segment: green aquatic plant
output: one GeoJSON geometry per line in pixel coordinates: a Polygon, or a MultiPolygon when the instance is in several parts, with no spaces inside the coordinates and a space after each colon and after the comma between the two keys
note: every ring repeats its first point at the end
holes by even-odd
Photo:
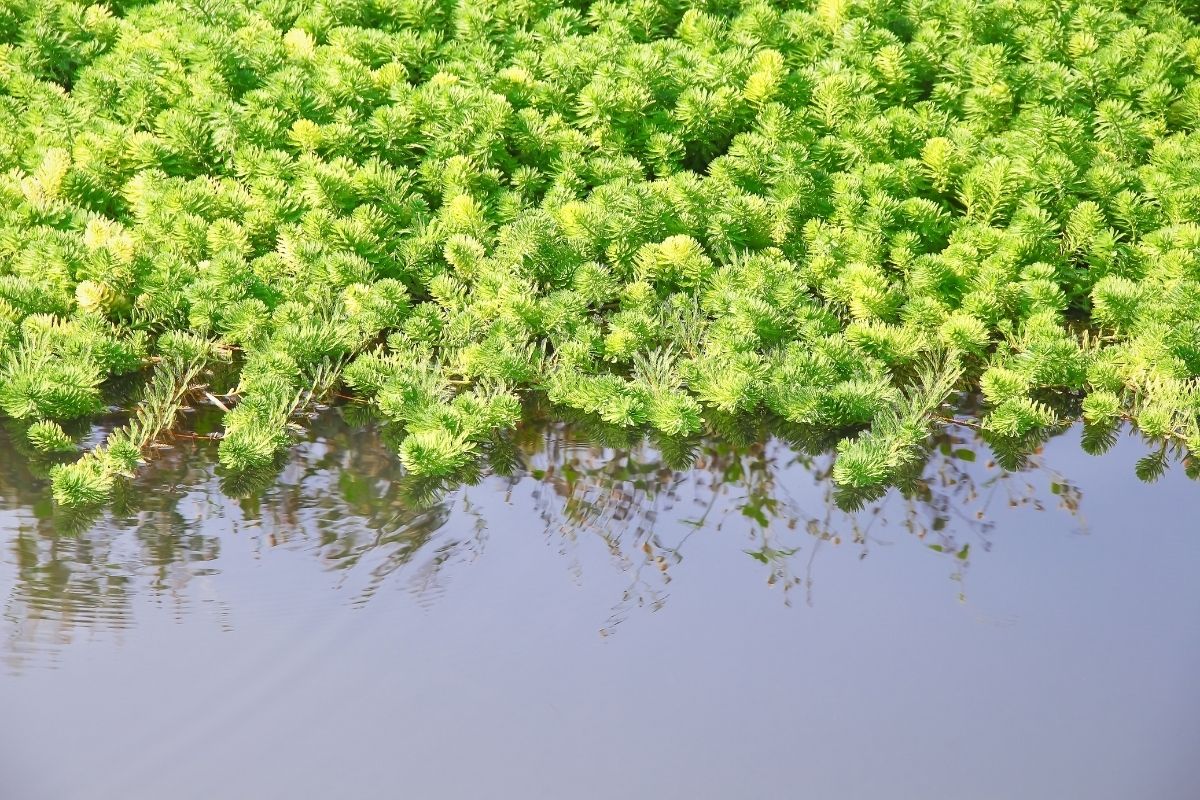
{"type": "MultiPolygon", "coordinates": [[[[115,483],[119,477],[131,477],[154,442],[174,425],[176,417],[208,361],[217,355],[210,342],[190,334],[170,332],[160,337],[161,356],[131,419],[109,435],[104,443],[73,463],[55,466],[51,471],[54,498],[60,503],[77,506],[96,505],[110,500],[115,483]]],[[[52,441],[52,437],[36,432],[40,423],[30,429],[29,439],[40,449],[50,449],[39,445],[39,441],[52,441]]]]}
{"type": "Polygon", "coordinates": [[[231,354],[236,386],[214,401],[226,412],[219,456],[229,474],[271,469],[307,407],[343,394],[396,423],[399,455],[408,471],[438,479],[478,465],[517,422],[531,393],[607,423],[678,439],[762,416],[843,439],[835,478],[853,490],[895,482],[918,455],[954,391],[980,390],[987,403],[973,424],[1013,449],[1082,414],[1098,449],[1113,425],[1133,420],[1161,454],[1196,465],[1200,425],[1200,21],[1189,3],[1103,0],[636,0],[169,0],[86,5],[72,0],[0,0],[0,412],[24,424],[37,451],[67,451],[74,446],[60,424],[101,414],[114,377],[148,373],[147,397],[128,430],[54,475],[60,502],[101,502],[195,398],[204,361],[167,355],[185,339],[231,354]]]}

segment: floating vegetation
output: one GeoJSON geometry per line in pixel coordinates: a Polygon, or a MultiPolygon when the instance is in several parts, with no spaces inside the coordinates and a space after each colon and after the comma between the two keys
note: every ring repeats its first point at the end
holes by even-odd
{"type": "Polygon", "coordinates": [[[437,479],[474,469],[498,452],[532,394],[608,424],[679,440],[764,419],[841,442],[833,477],[847,491],[868,492],[905,480],[957,392],[978,390],[986,401],[969,423],[1014,454],[1082,415],[1089,450],[1101,451],[1126,419],[1156,444],[1138,472],[1150,479],[1179,459],[1195,472],[1200,441],[1200,27],[1189,3],[1027,0],[779,0],[305,0],[72,3],[68,0],[0,0],[0,410],[23,429],[32,454],[74,451],[78,424],[107,411],[106,393],[121,376],[148,375],[134,418],[99,448],[53,470],[55,497],[62,504],[102,504],[149,453],[183,406],[204,396],[226,411],[219,454],[230,481],[277,466],[304,411],[338,393],[395,423],[398,454],[408,472],[437,479]],[[214,362],[234,375],[228,393],[209,392],[214,362]]]}

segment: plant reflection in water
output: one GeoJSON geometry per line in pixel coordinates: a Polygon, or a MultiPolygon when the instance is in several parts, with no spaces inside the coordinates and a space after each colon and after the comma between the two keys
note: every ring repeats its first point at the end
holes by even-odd
{"type": "MultiPolygon", "coordinates": [[[[421,603],[433,602],[445,589],[448,570],[483,553],[489,536],[529,534],[501,529],[488,518],[497,503],[529,513],[580,580],[583,567],[581,549],[599,541],[627,585],[600,631],[607,636],[636,609],[661,609],[694,536],[737,536],[738,549],[763,564],[766,583],[781,590],[785,603],[814,603],[818,560],[826,548],[853,547],[861,559],[899,535],[915,537],[945,562],[961,596],[970,560],[991,547],[996,504],[1065,511],[1082,528],[1080,490],[1044,463],[1038,448],[1003,461],[973,430],[953,425],[934,439],[925,467],[879,499],[837,496],[826,443],[791,431],[730,428],[714,439],[655,440],[583,423],[529,423],[491,448],[490,469],[449,486],[407,477],[394,454],[394,433],[385,427],[350,425],[336,408],[313,415],[306,439],[269,475],[229,480],[216,467],[215,443],[203,438],[211,422],[201,410],[191,419],[191,430],[163,448],[150,467],[122,490],[113,507],[93,517],[67,514],[50,501],[44,464],[25,458],[0,458],[0,527],[5,556],[16,572],[4,609],[13,658],[26,646],[69,642],[78,631],[119,630],[132,624],[135,596],[186,615],[204,590],[193,586],[195,579],[220,572],[223,538],[243,534],[260,554],[276,547],[309,552],[353,590],[354,603],[365,603],[386,584],[405,583],[421,603]]],[[[16,447],[11,438],[1,438],[0,451],[16,447]]],[[[225,608],[222,624],[235,624],[225,608]]]]}

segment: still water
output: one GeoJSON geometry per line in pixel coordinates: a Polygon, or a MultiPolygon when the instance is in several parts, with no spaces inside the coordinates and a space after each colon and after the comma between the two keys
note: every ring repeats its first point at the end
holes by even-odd
{"type": "Polygon", "coordinates": [[[1020,471],[1006,474],[967,430],[946,434],[910,498],[896,492],[852,515],[832,504],[828,456],[805,457],[777,439],[742,448],[702,444],[691,469],[652,443],[601,446],[568,425],[524,431],[510,477],[484,476],[474,485],[433,492],[406,479],[378,430],[351,429],[332,411],[318,417],[274,483],[241,487],[218,474],[212,443],[185,440],[160,453],[114,510],[95,520],[65,519],[49,502],[44,477],[0,437],[0,796],[5,800],[300,800],[332,798],[1055,798],[1192,800],[1200,793],[1200,488],[1177,467],[1151,485],[1132,475],[1146,446],[1128,437],[1102,458],[1083,455],[1076,430],[1052,440],[1020,471]]]}

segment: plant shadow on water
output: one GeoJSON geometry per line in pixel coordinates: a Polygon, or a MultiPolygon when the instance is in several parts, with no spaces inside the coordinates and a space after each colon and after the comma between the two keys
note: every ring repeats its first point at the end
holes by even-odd
{"type": "MultiPolygon", "coordinates": [[[[11,665],[18,669],[23,655],[69,642],[79,632],[118,631],[133,624],[135,598],[148,599],[181,615],[194,609],[193,582],[221,571],[223,537],[248,536],[258,554],[279,547],[313,554],[360,605],[389,583],[405,584],[422,604],[432,602],[443,592],[450,569],[481,554],[496,526],[488,519],[497,502],[538,520],[549,546],[557,549],[578,581],[582,579],[581,549],[600,544],[627,586],[600,627],[607,636],[636,609],[659,610],[695,536],[719,531],[736,542],[744,556],[762,562],[765,582],[782,592],[784,603],[814,603],[822,550],[852,547],[861,559],[900,536],[914,537],[941,559],[962,597],[971,560],[991,547],[996,505],[1058,510],[1083,530],[1082,492],[1044,462],[1037,447],[1005,462],[969,428],[951,425],[931,439],[928,460],[906,481],[878,499],[846,498],[831,482],[833,457],[824,444],[787,431],[729,430],[714,439],[656,440],[593,424],[531,421],[489,451],[490,469],[447,485],[407,476],[394,453],[394,432],[384,426],[359,424],[351,409],[328,409],[313,415],[304,438],[271,474],[231,479],[216,466],[215,443],[204,438],[212,421],[203,410],[191,415],[189,429],[156,454],[152,466],[123,488],[111,508],[87,516],[67,512],[50,501],[44,464],[23,457],[0,459],[0,524],[16,574],[5,608],[11,665]]],[[[219,605],[222,625],[236,625],[236,610],[219,605]]],[[[0,450],[17,446],[5,437],[0,450]]]]}

